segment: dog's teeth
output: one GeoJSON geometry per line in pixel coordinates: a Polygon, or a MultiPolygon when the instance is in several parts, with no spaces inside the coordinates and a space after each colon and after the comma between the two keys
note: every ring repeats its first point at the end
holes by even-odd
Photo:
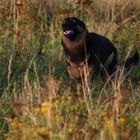
{"type": "Polygon", "coordinates": [[[72,30],[68,30],[64,32],[64,35],[66,35],[73,32],[72,30]]]}

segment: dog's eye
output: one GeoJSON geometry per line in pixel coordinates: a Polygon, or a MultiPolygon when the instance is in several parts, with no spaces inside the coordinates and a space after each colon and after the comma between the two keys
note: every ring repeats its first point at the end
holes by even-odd
{"type": "Polygon", "coordinates": [[[72,20],[75,24],[76,20],[75,19],[72,20]]]}

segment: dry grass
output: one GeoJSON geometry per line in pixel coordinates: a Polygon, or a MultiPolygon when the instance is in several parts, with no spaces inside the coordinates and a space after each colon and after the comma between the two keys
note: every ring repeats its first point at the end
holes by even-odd
{"type": "Polygon", "coordinates": [[[140,0],[100,0],[96,1],[90,0],[70,0],[66,1],[46,0],[39,1],[35,0],[1,0],[0,3],[0,96],[0,140],[81,140],[140,140],[140,80],[139,65],[126,76],[123,75],[123,65],[118,70],[115,79],[109,86],[105,83],[99,82],[91,88],[88,84],[87,79],[83,79],[83,85],[81,90],[73,81],[71,81],[67,75],[62,51],[60,42],[61,38],[61,23],[64,17],[69,16],[76,16],[85,21],[88,29],[107,36],[115,45],[118,49],[120,63],[130,53],[137,49],[139,52],[140,36],[140,0]]]}

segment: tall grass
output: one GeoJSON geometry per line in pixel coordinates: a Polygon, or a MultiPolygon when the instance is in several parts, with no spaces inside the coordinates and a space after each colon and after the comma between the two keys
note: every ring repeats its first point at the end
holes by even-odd
{"type": "Polygon", "coordinates": [[[79,1],[70,0],[66,1],[46,0],[39,1],[35,0],[1,0],[0,3],[0,96],[0,139],[15,140],[61,140],[140,140],[140,134],[140,72],[139,74],[140,65],[133,69],[125,78],[123,74],[123,65],[118,70],[115,79],[112,83],[108,84],[100,82],[94,84],[92,89],[88,84],[87,79],[83,79],[83,85],[81,89],[68,77],[63,53],[61,46],[61,36],[62,32],[61,25],[63,19],[67,16],[74,16],[78,17],[84,21],[88,29],[106,36],[114,43],[118,50],[119,54],[119,62],[123,63],[128,52],[132,53],[136,50],[140,51],[139,47],[140,41],[140,0],[100,0],[96,1],[88,0],[77,0],[79,1]]]}

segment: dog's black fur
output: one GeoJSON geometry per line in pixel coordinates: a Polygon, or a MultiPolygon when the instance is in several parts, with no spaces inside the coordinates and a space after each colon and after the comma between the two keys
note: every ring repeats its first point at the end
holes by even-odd
{"type": "MultiPolygon", "coordinates": [[[[88,76],[92,79],[93,79],[99,75],[101,75],[103,79],[107,76],[111,75],[115,72],[117,63],[117,51],[113,44],[105,37],[92,32],[88,32],[84,23],[80,20],[74,17],[68,17],[66,18],[65,18],[62,24],[63,31],[62,38],[62,44],[66,58],[66,59],[68,66],[67,70],[71,78],[75,80],[80,80],[81,78],[81,72],[85,65],[88,66],[88,76]]],[[[137,64],[139,57],[136,53],[133,57],[129,58],[126,61],[125,66],[130,68],[131,64],[137,64]]]]}

